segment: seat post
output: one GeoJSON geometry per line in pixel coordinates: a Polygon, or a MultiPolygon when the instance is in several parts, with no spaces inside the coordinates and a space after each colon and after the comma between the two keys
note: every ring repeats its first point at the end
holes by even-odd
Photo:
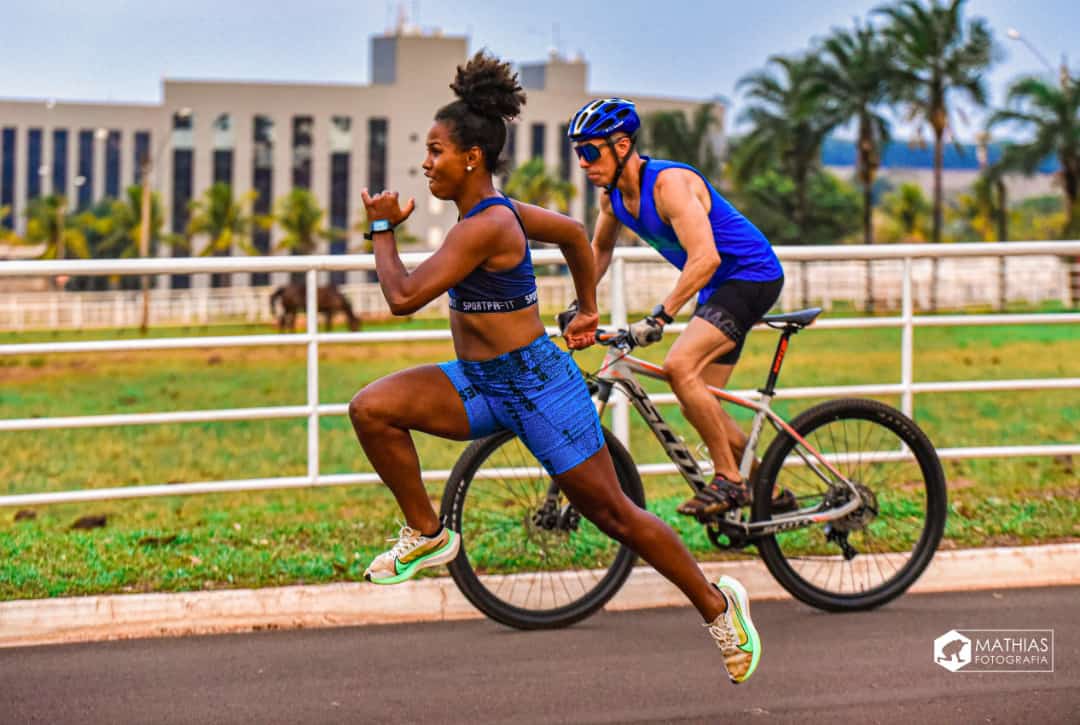
{"type": "Polygon", "coordinates": [[[793,335],[798,332],[800,326],[792,324],[786,324],[781,333],[770,369],[768,377],[764,388],[758,390],[759,392],[770,398],[775,395],[775,387],[784,358],[789,344],[789,338],[793,335]]]}

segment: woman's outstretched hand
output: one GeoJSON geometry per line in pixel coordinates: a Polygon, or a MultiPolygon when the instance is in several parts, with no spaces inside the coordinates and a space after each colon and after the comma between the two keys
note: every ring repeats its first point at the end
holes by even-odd
{"type": "Polygon", "coordinates": [[[405,221],[415,209],[415,198],[410,198],[403,209],[401,208],[397,192],[384,191],[377,194],[373,197],[368,194],[368,189],[364,188],[361,193],[362,201],[365,207],[367,218],[369,222],[380,219],[387,219],[394,227],[405,221]]]}

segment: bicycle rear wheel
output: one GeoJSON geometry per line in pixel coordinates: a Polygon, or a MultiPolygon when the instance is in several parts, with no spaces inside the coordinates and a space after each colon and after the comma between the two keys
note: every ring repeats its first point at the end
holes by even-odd
{"type": "MultiPolygon", "coordinates": [[[[931,560],[943,534],[946,515],[946,484],[940,461],[929,439],[911,419],[881,402],[861,399],[841,399],[817,405],[796,417],[790,425],[809,445],[828,458],[841,475],[856,484],[867,504],[840,520],[763,537],[757,545],[770,572],[793,596],[810,605],[829,611],[857,611],[878,607],[901,595],[916,581],[931,560]]],[[[850,489],[834,480],[828,482],[804,463],[815,460],[806,447],[790,434],[782,433],[772,442],[762,461],[754,488],[753,521],[769,520],[774,484],[794,491],[801,509],[819,506],[830,509],[850,499],[850,489]]],[[[818,464],[817,468],[829,478],[834,476],[818,464]]]]}
{"type": "MultiPolygon", "coordinates": [[[[631,572],[636,556],[631,550],[610,539],[569,505],[540,464],[516,436],[507,430],[470,444],[456,464],[446,485],[440,513],[445,524],[462,535],[461,554],[448,566],[455,583],[472,604],[493,620],[522,630],[566,627],[596,612],[617,592],[631,572]]],[[[645,507],[642,485],[629,453],[607,429],[603,430],[622,490],[637,506],[645,507]]]]}

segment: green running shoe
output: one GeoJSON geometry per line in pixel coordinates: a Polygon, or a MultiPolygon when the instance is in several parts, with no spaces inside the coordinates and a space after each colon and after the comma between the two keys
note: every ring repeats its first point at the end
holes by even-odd
{"type": "Polygon", "coordinates": [[[742,584],[732,577],[724,575],[714,584],[724,596],[728,605],[727,609],[712,622],[705,625],[718,646],[722,651],[730,680],[736,684],[746,681],[754,672],[759,662],[762,649],[760,638],[750,616],[748,595],[742,584]]]}
{"type": "Polygon", "coordinates": [[[376,557],[364,572],[364,576],[368,581],[378,584],[396,584],[411,578],[421,570],[450,562],[456,557],[460,549],[460,535],[444,527],[439,535],[432,538],[424,536],[416,530],[404,525],[400,530],[398,539],[388,539],[396,542],[392,548],[376,557]]]}

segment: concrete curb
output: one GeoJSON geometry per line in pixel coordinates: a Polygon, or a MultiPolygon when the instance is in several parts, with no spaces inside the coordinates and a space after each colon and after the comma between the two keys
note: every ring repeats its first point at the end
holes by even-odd
{"type": "MultiPolygon", "coordinates": [[[[466,601],[449,577],[427,578],[390,587],[359,583],[165,594],[114,595],[0,602],[0,647],[146,637],[236,632],[253,630],[341,626],[477,618],[483,616],[466,601]]],[[[1080,542],[1042,546],[940,551],[911,592],[933,592],[1080,584],[1080,542]]],[[[686,600],[678,590],[649,567],[638,567],[606,609],[610,611],[686,605],[686,600]]],[[[756,600],[789,598],[760,560],[706,563],[701,567],[711,579],[725,572],[740,579],[756,600]]]]}

